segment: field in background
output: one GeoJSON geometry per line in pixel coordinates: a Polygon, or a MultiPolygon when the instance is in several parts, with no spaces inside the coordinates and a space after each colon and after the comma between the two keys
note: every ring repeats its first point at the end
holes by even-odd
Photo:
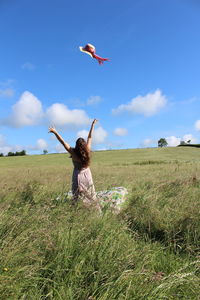
{"type": "Polygon", "coordinates": [[[70,190],[71,183],[72,165],[68,154],[55,154],[15,157],[0,157],[0,164],[0,294],[3,299],[63,299],[76,300],[153,299],[199,299],[200,277],[200,153],[198,148],[166,148],[136,149],[94,152],[91,166],[96,190],[104,190],[116,186],[125,186],[129,192],[127,202],[119,215],[114,215],[107,209],[100,218],[94,211],[85,210],[83,206],[72,207],[63,194],[70,190]]]}
{"type": "MultiPolygon", "coordinates": [[[[183,148],[163,148],[137,149],[106,151],[94,152],[93,154],[91,167],[95,183],[96,189],[104,189],[111,186],[118,186],[122,185],[130,189],[134,184],[149,180],[154,182],[161,181],[165,182],[173,178],[184,179],[188,179],[195,176],[200,170],[200,153],[198,148],[183,148]]],[[[61,188],[67,190],[71,189],[71,184],[72,164],[68,154],[51,154],[47,155],[37,155],[17,157],[0,157],[0,191],[19,187],[32,180],[38,181],[46,185],[50,190],[60,191],[61,188]]]]}

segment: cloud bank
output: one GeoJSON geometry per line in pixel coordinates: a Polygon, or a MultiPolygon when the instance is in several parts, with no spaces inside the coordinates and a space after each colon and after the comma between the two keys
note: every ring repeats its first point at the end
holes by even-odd
{"type": "Polygon", "coordinates": [[[76,109],[71,110],[65,105],[60,103],[56,103],[47,108],[46,111],[43,110],[42,103],[39,99],[30,92],[26,90],[20,97],[18,101],[12,106],[12,110],[10,115],[5,119],[1,120],[0,124],[16,128],[27,126],[35,126],[43,123],[55,126],[56,127],[64,129],[71,128],[69,129],[74,129],[78,127],[83,126],[90,124],[91,120],[90,119],[84,110],[76,109]]]}

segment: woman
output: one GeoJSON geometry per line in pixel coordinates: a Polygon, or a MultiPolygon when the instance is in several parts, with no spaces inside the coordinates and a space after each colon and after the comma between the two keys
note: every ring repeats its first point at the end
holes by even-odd
{"type": "Polygon", "coordinates": [[[91,146],[92,140],[92,135],[94,128],[94,126],[97,121],[95,118],[93,121],[88,135],[87,142],[82,138],[77,139],[75,148],[73,148],[66,142],[63,139],[58,133],[54,127],[49,127],[49,132],[54,133],[58,140],[71,155],[72,160],[74,167],[72,179],[72,187],[73,199],[77,201],[80,198],[82,198],[85,205],[88,206],[96,206],[100,209],[98,204],[97,204],[94,186],[91,172],[89,167],[90,161],[91,146]]]}

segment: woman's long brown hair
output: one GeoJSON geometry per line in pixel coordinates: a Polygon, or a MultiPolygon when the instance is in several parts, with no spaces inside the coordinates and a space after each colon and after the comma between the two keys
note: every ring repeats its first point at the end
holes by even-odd
{"type": "Polygon", "coordinates": [[[82,138],[78,138],[76,142],[76,146],[75,146],[74,150],[76,154],[81,161],[82,164],[84,168],[88,167],[90,163],[90,152],[87,146],[87,145],[86,141],[82,138]]]}

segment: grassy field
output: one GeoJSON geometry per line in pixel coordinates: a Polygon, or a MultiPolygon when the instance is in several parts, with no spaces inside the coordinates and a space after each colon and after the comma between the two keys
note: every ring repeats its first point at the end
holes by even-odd
{"type": "Polygon", "coordinates": [[[96,190],[103,190],[116,186],[125,186],[129,192],[128,198],[120,214],[116,215],[107,210],[100,216],[94,211],[89,211],[80,204],[75,208],[66,200],[64,194],[70,190],[72,169],[71,161],[68,154],[56,154],[0,158],[0,299],[49,299],[90,300],[139,299],[155,300],[160,299],[199,299],[200,281],[200,153],[198,148],[181,147],[177,148],[159,148],[93,152],[91,168],[96,190]]]}

